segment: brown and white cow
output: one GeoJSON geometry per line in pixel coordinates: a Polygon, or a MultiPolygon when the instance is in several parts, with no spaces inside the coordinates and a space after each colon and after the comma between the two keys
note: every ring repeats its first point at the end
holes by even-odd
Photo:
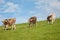
{"type": "Polygon", "coordinates": [[[12,29],[16,29],[15,25],[16,19],[15,18],[11,18],[9,19],[4,19],[2,22],[4,26],[5,31],[7,29],[9,29],[7,28],[12,26],[12,29]]]}
{"type": "Polygon", "coordinates": [[[54,21],[55,22],[56,17],[54,13],[50,14],[47,18],[48,23],[52,23],[52,25],[54,21]]]}
{"type": "Polygon", "coordinates": [[[36,27],[37,18],[34,16],[30,18],[29,19],[29,27],[31,27],[34,23],[36,27]]]}

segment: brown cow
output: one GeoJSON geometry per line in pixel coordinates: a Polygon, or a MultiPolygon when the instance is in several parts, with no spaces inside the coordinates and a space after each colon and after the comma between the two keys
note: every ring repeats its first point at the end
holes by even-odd
{"type": "Polygon", "coordinates": [[[4,26],[5,31],[9,26],[12,26],[12,29],[16,29],[15,25],[16,19],[14,18],[9,18],[11,19],[6,19],[2,21],[2,22],[4,26]]]}
{"type": "Polygon", "coordinates": [[[30,18],[29,19],[29,27],[31,27],[34,23],[36,26],[37,18],[35,16],[30,18]]]}
{"type": "Polygon", "coordinates": [[[53,25],[53,21],[54,22],[56,18],[54,13],[50,14],[47,18],[48,23],[50,23],[50,21],[53,25]]]}

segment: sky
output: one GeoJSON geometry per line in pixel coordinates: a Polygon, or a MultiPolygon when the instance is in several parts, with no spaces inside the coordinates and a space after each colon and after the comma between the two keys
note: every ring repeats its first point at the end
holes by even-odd
{"type": "Polygon", "coordinates": [[[54,13],[55,13],[57,18],[59,18],[60,16],[60,0],[0,0],[0,25],[2,25],[2,22],[1,21],[5,19],[12,18],[16,18],[16,23],[23,23],[28,22],[28,19],[33,16],[36,16],[38,21],[42,20],[46,20],[46,18],[49,14],[53,12],[54,13]]]}

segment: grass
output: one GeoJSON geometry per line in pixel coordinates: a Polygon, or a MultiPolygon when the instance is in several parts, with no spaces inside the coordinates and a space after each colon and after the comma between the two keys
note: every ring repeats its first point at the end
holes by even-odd
{"type": "Polygon", "coordinates": [[[60,18],[56,19],[56,22],[53,24],[49,24],[45,21],[41,21],[37,22],[37,26],[36,27],[34,26],[30,28],[28,27],[28,23],[20,24],[16,24],[17,29],[15,30],[3,30],[3,27],[0,27],[0,40],[60,40],[60,18]]]}

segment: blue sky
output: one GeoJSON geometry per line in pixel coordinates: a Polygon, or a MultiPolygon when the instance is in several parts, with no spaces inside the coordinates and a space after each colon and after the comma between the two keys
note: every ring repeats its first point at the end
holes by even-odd
{"type": "Polygon", "coordinates": [[[16,23],[23,23],[28,22],[28,19],[32,16],[36,16],[38,20],[45,20],[48,15],[53,12],[55,13],[57,18],[59,18],[60,16],[60,0],[0,0],[0,26],[2,24],[1,21],[1,20],[9,18],[16,18],[17,22],[16,20],[16,23]]]}

